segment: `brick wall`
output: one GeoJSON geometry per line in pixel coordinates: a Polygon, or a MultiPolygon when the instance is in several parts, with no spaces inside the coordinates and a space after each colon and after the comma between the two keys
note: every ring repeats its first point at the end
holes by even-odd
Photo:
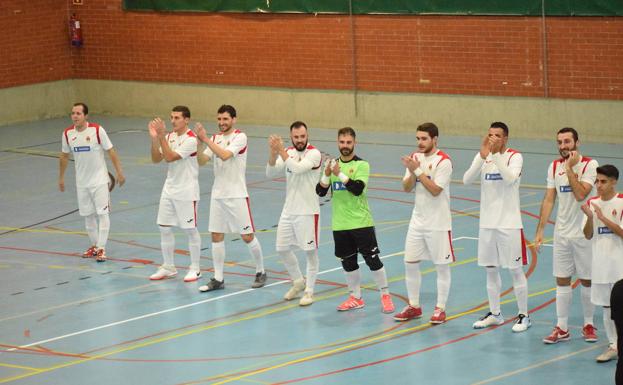
{"type": "MultiPolygon", "coordinates": [[[[24,78],[11,79],[4,70],[0,76],[0,87],[50,80],[63,77],[275,87],[376,91],[515,96],[544,96],[546,92],[543,68],[548,67],[548,94],[552,97],[623,100],[623,18],[547,18],[548,62],[544,63],[544,56],[541,19],[533,17],[373,16],[356,16],[353,22],[345,15],[164,13],[130,13],[121,11],[121,0],[84,0],[84,6],[64,5],[77,13],[83,24],[85,46],[81,49],[69,49],[65,24],[69,13],[56,6],[39,16],[57,24],[29,38],[39,42],[54,35],[54,49],[41,52],[40,45],[14,33],[8,49],[20,49],[25,54],[8,65],[9,71],[21,74],[24,78]],[[71,54],[73,69],[54,65],[55,71],[43,71],[48,67],[33,63],[32,57],[47,54],[49,62],[66,63],[71,54]]],[[[59,2],[38,0],[27,3],[55,4],[59,2]]],[[[32,10],[21,15],[36,14],[36,6],[32,10]]],[[[32,34],[44,27],[32,26],[32,34]]],[[[8,1],[14,5],[26,2],[8,1]]]]}
{"type": "Polygon", "coordinates": [[[72,74],[72,66],[71,53],[66,22],[68,18],[68,4],[66,0],[1,0],[0,5],[0,88],[71,78],[72,74]]]}

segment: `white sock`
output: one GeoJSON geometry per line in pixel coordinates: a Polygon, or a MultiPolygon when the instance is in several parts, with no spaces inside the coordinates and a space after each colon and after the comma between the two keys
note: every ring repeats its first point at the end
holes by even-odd
{"type": "Polygon", "coordinates": [[[92,214],[91,215],[85,216],[85,228],[88,236],[90,240],[92,246],[95,246],[97,244],[99,233],[98,235],[97,216],[98,215],[92,214]]]}
{"type": "Polygon", "coordinates": [[[451,284],[451,273],[449,264],[440,264],[436,266],[437,274],[437,307],[445,310],[451,284]]]}
{"type": "Polygon", "coordinates": [[[586,287],[581,284],[581,300],[582,304],[584,321],[584,325],[589,324],[594,325],[594,317],[595,305],[591,301],[591,287],[586,287]]]}
{"type": "Polygon", "coordinates": [[[422,277],[421,279],[420,263],[411,263],[405,262],[405,280],[409,302],[410,305],[414,307],[420,307],[420,292],[422,277]]]}
{"type": "Polygon", "coordinates": [[[110,226],[110,220],[109,215],[110,214],[107,213],[98,215],[99,219],[99,226],[97,246],[99,248],[103,248],[105,249],[107,242],[109,234],[110,226]]]}
{"type": "Polygon", "coordinates": [[[307,278],[306,283],[306,287],[305,291],[310,293],[314,292],[317,276],[319,269],[319,265],[318,250],[316,249],[306,251],[306,257],[307,261],[306,270],[307,278]]]}
{"type": "Polygon", "coordinates": [[[611,318],[611,311],[610,307],[603,307],[603,318],[604,326],[609,343],[609,344],[615,348],[617,347],[617,336],[616,327],[614,322],[611,318]]]}
{"type": "Polygon", "coordinates": [[[500,305],[501,283],[501,279],[498,267],[486,267],[487,280],[486,283],[488,298],[489,302],[490,312],[496,315],[500,314],[500,305]]]}
{"type": "Polygon", "coordinates": [[[295,281],[303,279],[303,276],[301,272],[297,258],[295,254],[291,249],[286,251],[279,251],[278,253],[280,256],[292,281],[295,281]]]}
{"type": "Polygon", "coordinates": [[[212,242],[212,251],[214,274],[214,278],[219,281],[223,281],[224,270],[225,252],[225,244],[222,240],[221,242],[212,242]]]}
{"type": "Polygon", "coordinates": [[[161,240],[161,248],[164,261],[163,264],[164,265],[171,268],[174,268],[174,254],[175,238],[171,227],[165,226],[160,226],[161,240]]]}
{"type": "Polygon", "coordinates": [[[518,314],[528,315],[528,286],[526,277],[522,267],[508,269],[512,276],[514,292],[516,297],[518,309],[518,314]]]}
{"type": "Polygon", "coordinates": [[[191,228],[189,229],[184,229],[188,237],[188,241],[190,257],[191,262],[190,269],[200,271],[200,264],[201,242],[201,238],[197,228],[191,228]]]}
{"type": "Polygon", "coordinates": [[[564,331],[568,331],[568,324],[569,310],[571,305],[572,299],[572,287],[568,285],[566,286],[556,286],[556,304],[557,322],[557,326],[564,331]]]}
{"type": "Polygon", "coordinates": [[[360,270],[359,269],[349,272],[345,272],[346,280],[349,290],[353,296],[357,298],[361,298],[361,281],[360,270]]]}
{"type": "Polygon", "coordinates": [[[254,237],[252,241],[247,244],[249,250],[255,261],[256,265],[256,273],[263,273],[264,269],[262,249],[257,237],[254,237]]]}
{"type": "Polygon", "coordinates": [[[389,294],[387,276],[386,277],[386,272],[384,267],[382,267],[382,268],[375,271],[372,271],[373,278],[379,290],[381,295],[388,294],[389,294]]]}

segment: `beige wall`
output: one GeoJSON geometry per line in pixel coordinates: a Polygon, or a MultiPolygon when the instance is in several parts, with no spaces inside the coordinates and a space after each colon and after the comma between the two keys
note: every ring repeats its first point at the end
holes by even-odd
{"type": "Polygon", "coordinates": [[[70,80],[57,81],[24,86],[0,89],[0,126],[18,122],[39,120],[44,119],[62,116],[68,114],[68,106],[72,101],[76,99],[76,90],[74,81],[70,80]]]}
{"type": "Polygon", "coordinates": [[[233,104],[239,112],[239,123],[247,125],[286,125],[295,120],[303,120],[316,127],[336,128],[349,125],[360,130],[391,131],[406,131],[425,121],[433,121],[444,129],[445,135],[480,135],[484,127],[496,119],[509,123],[514,137],[551,139],[551,131],[568,125],[591,135],[583,135],[584,141],[623,143],[623,101],[530,98],[526,97],[501,97],[359,92],[356,101],[352,92],[337,91],[299,90],[120,81],[93,80],[69,80],[0,90],[3,109],[0,124],[40,119],[64,115],[72,102],[79,99],[88,103],[92,112],[124,116],[166,116],[174,104],[189,105],[195,119],[212,120],[216,110],[222,103],[233,104]]]}

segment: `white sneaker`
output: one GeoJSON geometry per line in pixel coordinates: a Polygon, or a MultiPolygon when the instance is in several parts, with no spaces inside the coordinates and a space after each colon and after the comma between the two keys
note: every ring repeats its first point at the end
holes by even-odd
{"type": "Polygon", "coordinates": [[[285,294],[283,298],[288,301],[298,297],[300,292],[304,290],[305,288],[305,283],[303,279],[299,279],[294,281],[292,286],[285,294]]]}
{"type": "Polygon", "coordinates": [[[184,282],[193,282],[198,280],[202,275],[200,270],[190,269],[184,278],[184,282]]]}
{"type": "Polygon", "coordinates": [[[314,301],[313,297],[313,293],[309,292],[305,292],[302,298],[300,299],[299,304],[301,306],[307,306],[311,305],[314,301]]]}
{"type": "Polygon", "coordinates": [[[504,319],[501,313],[495,315],[489,311],[487,314],[482,317],[477,321],[473,324],[473,328],[477,329],[486,328],[491,326],[500,325],[504,323],[504,319]]]}
{"type": "Polygon", "coordinates": [[[618,353],[616,347],[612,345],[609,345],[608,347],[603,353],[596,357],[596,361],[600,363],[602,363],[610,361],[616,359],[618,359],[618,353]]]}
{"type": "Polygon", "coordinates": [[[151,280],[161,280],[175,277],[177,274],[177,270],[172,266],[163,265],[158,268],[158,269],[156,273],[152,274],[149,278],[151,280]]]}
{"type": "Polygon", "coordinates": [[[512,328],[512,331],[517,333],[526,331],[531,325],[531,321],[529,316],[523,314],[519,314],[515,323],[512,328]]]}

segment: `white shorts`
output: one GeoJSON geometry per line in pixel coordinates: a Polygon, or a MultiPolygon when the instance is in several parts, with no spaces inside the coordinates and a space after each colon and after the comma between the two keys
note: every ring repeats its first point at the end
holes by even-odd
{"type": "Polygon", "coordinates": [[[158,211],[157,224],[165,226],[176,226],[183,229],[196,228],[197,226],[197,207],[198,201],[179,201],[161,197],[158,211]]]}
{"type": "Polygon", "coordinates": [[[495,229],[479,228],[478,255],[478,266],[497,266],[510,269],[522,267],[528,263],[528,258],[526,250],[524,234],[522,229],[495,229]]]}
{"type": "Polygon", "coordinates": [[[307,215],[288,215],[282,214],[279,220],[277,231],[276,244],[276,248],[277,252],[289,250],[293,245],[302,250],[313,250],[318,248],[319,224],[319,214],[307,215]]]}
{"type": "Polygon", "coordinates": [[[255,232],[254,226],[249,203],[249,198],[234,198],[230,199],[211,199],[210,203],[209,226],[209,231],[213,233],[226,233],[251,234],[255,232]]]}
{"type": "Polygon", "coordinates": [[[574,238],[560,237],[555,235],[553,246],[553,276],[563,278],[571,277],[574,275],[581,279],[590,280],[591,276],[592,250],[591,241],[584,238],[574,238]]]}
{"type": "Polygon", "coordinates": [[[605,284],[597,284],[593,283],[591,286],[591,301],[594,305],[599,306],[610,306],[610,298],[612,289],[614,285],[609,283],[605,284]]]}
{"type": "Polygon", "coordinates": [[[448,264],[454,262],[455,258],[452,245],[451,231],[427,231],[417,230],[409,227],[405,242],[405,251],[404,258],[406,262],[415,262],[423,260],[430,260],[435,264],[448,264]]]}
{"type": "Polygon", "coordinates": [[[110,195],[107,183],[93,187],[87,188],[77,188],[77,192],[79,211],[80,216],[87,216],[95,213],[99,215],[103,214],[110,213],[110,195]]]}

